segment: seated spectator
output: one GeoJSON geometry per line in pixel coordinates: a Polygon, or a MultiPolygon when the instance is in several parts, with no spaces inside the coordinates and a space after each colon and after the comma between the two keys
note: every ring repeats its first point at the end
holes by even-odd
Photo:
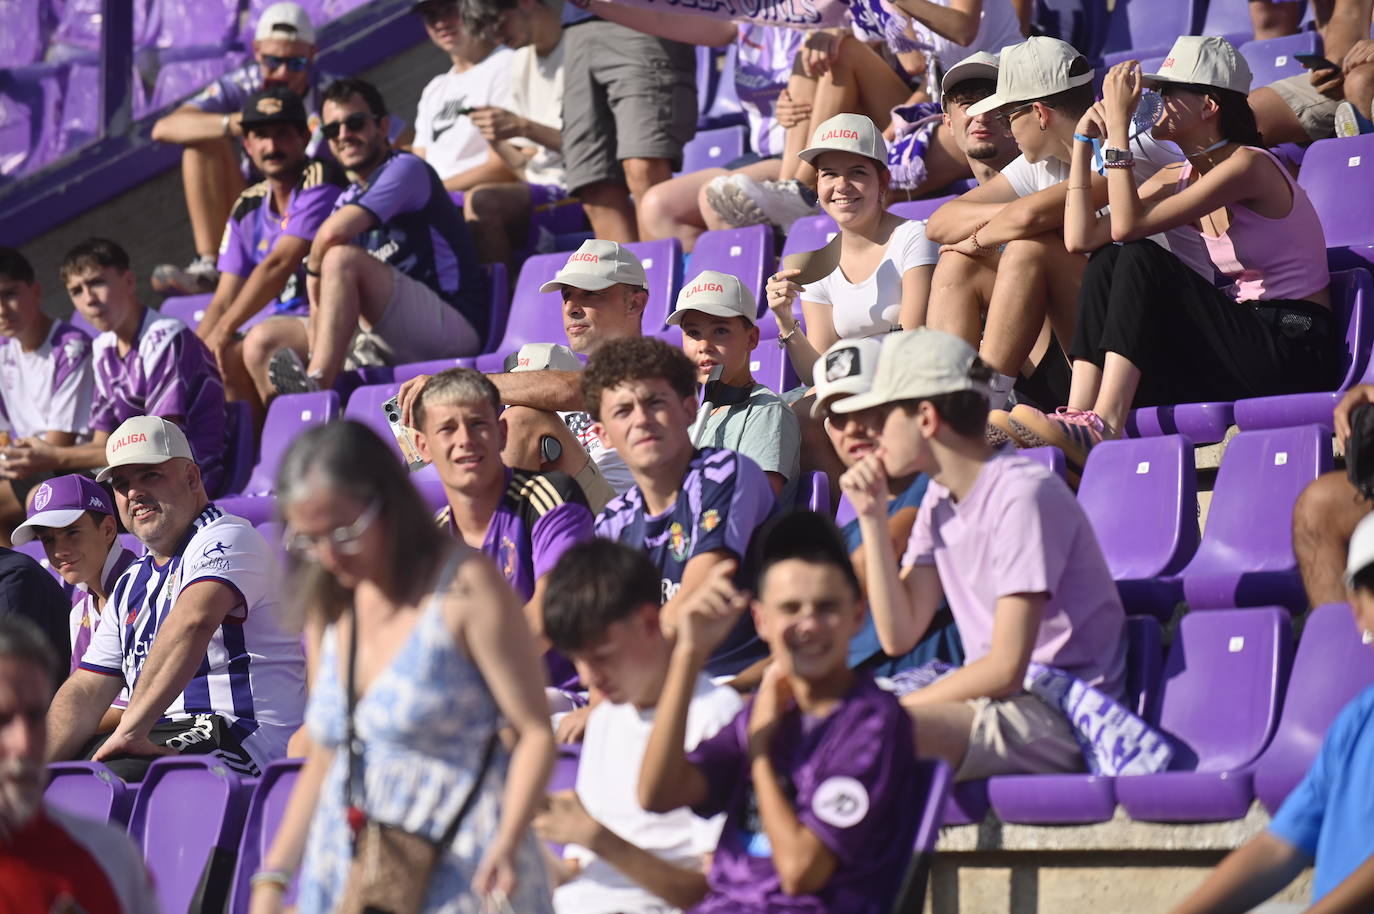
{"type": "Polygon", "coordinates": [[[474,354],[484,342],[490,317],[487,277],[478,265],[462,216],[432,168],[414,154],[392,149],[387,138],[388,116],[384,101],[373,85],[357,78],[335,81],[324,93],[324,129],[337,160],[352,174],[353,182],[335,202],[335,210],[317,230],[305,263],[311,317],[307,325],[293,318],[296,335],[271,355],[267,370],[273,389],[280,394],[331,388],[348,358],[356,364],[394,364],[474,354]]]}
{"type": "MultiPolygon", "coordinates": [[[[1367,687],[1344,707],[1333,722],[1311,767],[1271,820],[1267,828],[1225,858],[1207,880],[1174,910],[1174,914],[1195,914],[1225,910],[1250,910],[1280,891],[1312,865],[1311,911],[1358,912],[1374,909],[1374,796],[1366,773],[1374,763],[1374,687],[1367,687]]],[[[1367,518],[1358,525],[1351,540],[1344,581],[1357,626],[1366,645],[1374,642],[1374,520],[1367,518]]]]}
{"type": "MultiPolygon", "coordinates": [[[[51,479],[38,487],[27,520],[15,532],[16,545],[39,539],[52,568],[70,587],[71,607],[69,615],[71,660],[69,674],[76,672],[101,621],[104,607],[117,579],[137,557],[119,542],[115,510],[107,491],[87,477],[72,474],[51,479]]],[[[108,732],[117,725],[128,698],[127,692],[122,690],[96,728],[98,733],[108,732]]]]}
{"type": "Polygon", "coordinates": [[[42,801],[46,782],[44,714],[61,671],[58,662],[38,631],[24,620],[0,617],[0,720],[5,721],[6,737],[0,741],[0,858],[5,864],[5,896],[7,909],[18,911],[84,910],[126,914],[156,914],[160,905],[140,852],[121,827],[74,816],[42,801]]]}
{"type": "Polygon", "coordinates": [[[154,124],[152,139],[182,146],[182,180],[197,257],[184,269],[171,264],[158,265],[153,274],[154,289],[171,294],[211,293],[218,283],[217,256],[223,231],[235,199],[245,186],[245,176],[233,140],[243,135],[241,116],[247,98],[267,88],[285,88],[301,97],[315,127],[319,122],[323,89],[334,78],[315,68],[316,34],[306,10],[294,2],[276,2],[263,11],[256,24],[252,46],[253,60],[227,73],[154,124]]]}
{"type": "MultiPolygon", "coordinates": [[[[554,903],[556,914],[589,914],[607,911],[648,914],[670,907],[686,910],[702,900],[707,890],[705,870],[719,839],[723,818],[700,819],[683,809],[661,814],[644,811],[637,796],[640,770],[673,649],[660,624],[660,572],[640,550],[600,539],[570,548],[550,573],[550,598],[545,602],[543,627],[557,649],[574,660],[583,683],[606,697],[590,714],[582,744],[575,788],[551,795],[548,808],[534,818],[534,826],[542,839],[565,845],[554,903]]],[[[717,686],[698,671],[689,691],[684,740],[689,751],[727,725],[739,711],[742,702],[733,688],[717,686]]]]}
{"type": "MultiPolygon", "coordinates": [[[[939,208],[926,224],[929,237],[943,245],[933,280],[927,326],[957,335],[978,348],[981,358],[994,368],[992,423],[1000,443],[1008,438],[1008,424],[1000,411],[1020,377],[1022,387],[1059,403],[1065,395],[1063,352],[1070,347],[1077,322],[1077,304],[1086,250],[1066,245],[1063,228],[1076,123],[1093,104],[1092,69],[1072,45],[1054,38],[1035,37],[1001,52],[997,92],[966,109],[967,116],[993,115],[1007,124],[1023,155],[1002,169],[1000,175],[939,208]],[[1047,321],[1053,331],[1053,340],[1045,332],[1047,321]]],[[[1144,133],[1130,140],[1138,181],[1183,158],[1176,148],[1158,144],[1144,133]]],[[[1196,232],[1169,232],[1165,243],[1187,264],[1210,279],[1212,269],[1196,232]]],[[[1106,203],[1106,180],[1097,174],[1073,186],[1089,185],[1095,205],[1106,203]]],[[[921,315],[903,313],[904,326],[921,315]]]]}
{"type": "Polygon", "coordinates": [[[29,467],[24,458],[35,442],[61,447],[69,446],[88,436],[93,384],[90,338],[71,324],[48,317],[42,310],[42,288],[26,258],[13,248],[0,247],[0,350],[0,446],[0,545],[8,544],[11,529],[22,522],[29,493],[51,472],[29,467]],[[12,451],[17,459],[13,466],[7,460],[12,451]]]}
{"type": "Polygon", "coordinates": [[[179,753],[214,756],[236,773],[256,778],[269,762],[284,756],[288,738],[301,723],[304,704],[304,662],[298,634],[287,631],[278,605],[281,593],[280,570],[272,546],[244,519],[223,513],[209,501],[187,438],[175,424],[155,416],[137,416],[122,423],[108,442],[105,466],[96,481],[111,481],[123,524],[148,548],[117,580],[80,665],[59,690],[48,713],[49,759],[87,758],[103,762],[125,780],[140,780],[155,756],[179,753]],[[129,691],[128,706],[113,733],[97,735],[98,723],[122,688],[129,691]]]}
{"type": "Polygon", "coordinates": [[[878,450],[860,459],[842,478],[841,485],[858,515],[865,546],[869,603],[882,649],[893,657],[906,653],[925,635],[944,595],[957,623],[967,662],[957,671],[901,699],[915,721],[917,754],[947,760],[959,781],[1004,774],[1082,770],[1084,759],[1075,732],[1061,709],[1024,690],[1025,671],[1031,661],[1061,670],[1119,701],[1125,681],[1125,616],[1115,585],[1086,516],[1063,480],[1041,465],[1013,453],[996,451],[984,439],[990,371],[966,342],[937,330],[919,329],[888,337],[883,346],[871,391],[832,403],[831,413],[858,415],[877,437],[878,450]],[[930,480],[900,566],[891,545],[887,517],[888,478],[925,471],[930,480]]]}
{"type": "Polygon", "coordinates": [[[687,806],[698,815],[726,814],[725,825],[710,868],[708,896],[694,911],[709,914],[747,910],[802,910],[835,914],[877,914],[888,911],[905,872],[920,806],[910,722],[895,698],[846,666],[846,648],[865,614],[860,588],[837,531],[826,517],[798,511],[773,524],[762,539],[758,597],[751,603],[730,581],[730,565],[717,567],[684,607],[639,777],[638,794],[644,808],[661,813],[687,806]],[[714,646],[748,608],[774,659],[757,693],[728,726],[688,751],[684,739],[696,680],[714,646]]]}
{"type": "MultiPolygon", "coordinates": [[[[292,91],[278,86],[254,94],[246,100],[240,122],[244,147],[264,180],[245,190],[235,203],[225,227],[218,261],[219,281],[197,331],[215,357],[230,398],[249,403],[259,429],[266,412],[262,399],[271,391],[267,376],[249,377],[245,363],[245,346],[269,354],[276,349],[269,330],[247,339],[239,332],[244,323],[271,305],[273,313],[304,316],[309,312],[303,263],[317,230],[329,214],[349,179],[333,160],[312,160],[306,153],[310,130],[304,105],[292,91]]],[[[265,367],[265,358],[258,357],[253,364],[265,367]]]]}
{"type": "Polygon", "coordinates": [[[45,637],[54,656],[65,662],[70,654],[66,621],[66,613],[69,603],[62,589],[44,568],[27,555],[0,546],[0,619],[11,617],[23,617],[39,629],[45,637]]]}
{"type": "Polygon", "coordinates": [[[507,434],[497,390],[484,374],[465,368],[454,368],[429,378],[412,407],[419,451],[437,470],[448,504],[434,518],[441,530],[489,556],[523,602],[531,631],[542,640],[542,607],[547,591],[549,573],[564,551],[593,535],[593,516],[575,479],[556,470],[547,473],[510,469],[500,461],[507,434]]]}
{"type": "MultiPolygon", "coordinates": [[[[631,488],[634,481],[619,454],[593,431],[593,421],[584,408],[579,382],[581,363],[558,352],[562,350],[590,356],[611,340],[639,337],[648,293],[644,268],[633,252],[613,242],[585,240],[554,278],[541,287],[541,293],[559,291],[563,299],[562,320],[568,347],[539,346],[535,365],[522,348],[517,372],[489,375],[507,408],[502,415],[507,427],[507,444],[501,455],[504,463],[513,468],[535,471],[560,470],[577,479],[594,511],[599,511],[613,495],[631,488]]],[[[405,423],[413,425],[411,405],[429,377],[423,374],[403,384],[397,396],[405,423]]]]}
{"type": "Polygon", "coordinates": [[[100,332],[92,346],[94,382],[90,424],[92,433],[90,441],[57,446],[39,438],[29,438],[5,451],[5,466],[18,476],[87,470],[104,465],[109,434],[128,418],[144,414],[163,417],[180,426],[191,438],[206,491],[218,492],[222,484],[227,424],[222,381],[211,354],[195,333],[178,319],[147,308],[135,296],[135,279],[127,253],[113,241],[96,238],[82,242],[66,254],[58,272],[77,312],[100,332]]]}
{"type": "Polygon", "coordinates": [[[448,56],[452,67],[429,81],[421,95],[416,115],[414,153],[429,163],[449,192],[463,192],[483,183],[512,181],[514,174],[488,144],[469,114],[476,109],[508,105],[512,52],[463,26],[458,0],[423,0],[414,6],[432,43],[448,56]]]}
{"type": "MultiPolygon", "coordinates": [[[[611,342],[598,350],[581,377],[587,409],[605,445],[618,449],[636,484],[609,503],[596,522],[596,535],[646,549],[662,575],[661,599],[665,624],[670,630],[679,625],[681,607],[716,565],[744,560],[752,534],[774,510],[774,496],[763,472],[751,459],[730,450],[693,447],[689,427],[696,412],[697,370],[682,352],[653,337],[611,342]]],[[[712,676],[736,674],[761,656],[763,650],[748,620],[743,618],[730,637],[721,642],[706,667],[712,676]]]]}
{"type": "MultiPolygon", "coordinates": [[[[1277,158],[1261,147],[1244,94],[1250,82],[1249,67],[1225,38],[1184,36],[1175,43],[1159,74],[1143,75],[1137,62],[1121,63],[1106,76],[1102,109],[1085,116],[1076,129],[1107,138],[1106,156],[1125,156],[1108,167],[1110,215],[1098,215],[1087,191],[1069,189],[1066,208],[1066,237],[1075,250],[1096,250],[1082,283],[1078,325],[1069,354],[1074,364],[1068,409],[1052,417],[1022,403],[1010,415],[1015,438],[1027,447],[1048,444],[1062,448],[1072,468],[1080,470],[1089,449],[1101,439],[1119,437],[1132,406],[1249,398],[1334,387],[1334,343],[1324,231],[1309,198],[1277,158]],[[1163,170],[1138,187],[1130,175],[1130,154],[1126,150],[1128,125],[1145,80],[1161,88],[1166,106],[1154,131],[1159,138],[1176,141],[1188,154],[1188,163],[1163,170]],[[1203,239],[1216,270],[1233,283],[1225,290],[1182,266],[1178,258],[1145,236],[1180,228],[1203,239]]],[[[1086,185],[1091,166],[1089,144],[1077,143],[1069,187],[1086,185]]]]}
{"type": "Polygon", "coordinates": [[[751,353],[759,346],[759,329],[755,324],[756,300],[737,277],[708,269],[687,282],[679,294],[676,308],[665,323],[681,327],[683,350],[695,366],[703,394],[691,438],[696,446],[728,449],[742,453],[763,469],[780,504],[790,505],[795,498],[800,470],[798,417],[773,390],[754,380],[750,372],[751,353]]]}
{"type": "MultiPolygon", "coordinates": [[[[813,415],[821,418],[835,452],[846,469],[877,450],[877,437],[853,414],[831,414],[830,407],[838,398],[866,393],[871,388],[882,343],[875,338],[848,341],[841,340],[827,350],[815,367],[813,415]]],[[[907,653],[894,657],[884,653],[871,614],[866,614],[860,630],[850,639],[849,666],[876,676],[888,676],[936,659],[961,666],[964,656],[955,622],[947,606],[940,607],[923,637],[907,653]]],[[[887,507],[888,529],[894,553],[906,546],[930,478],[924,473],[912,473],[887,479],[887,507]]],[[[859,518],[853,517],[840,529],[860,583],[867,591],[865,549],[859,518]]]]}

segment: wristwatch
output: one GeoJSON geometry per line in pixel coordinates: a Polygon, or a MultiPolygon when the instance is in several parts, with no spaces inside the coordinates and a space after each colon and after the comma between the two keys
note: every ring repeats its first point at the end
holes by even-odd
{"type": "Polygon", "coordinates": [[[1104,166],[1110,168],[1129,168],[1134,166],[1134,158],[1131,150],[1110,147],[1102,148],[1103,162],[1104,166]]]}

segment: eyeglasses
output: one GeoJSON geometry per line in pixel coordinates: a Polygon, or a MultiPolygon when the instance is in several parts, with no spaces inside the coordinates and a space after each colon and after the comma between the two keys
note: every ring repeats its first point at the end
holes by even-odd
{"type": "Polygon", "coordinates": [[[299,557],[309,557],[315,555],[322,544],[327,544],[331,550],[340,554],[352,556],[362,553],[360,539],[380,514],[381,504],[380,499],[374,499],[352,524],[335,528],[323,534],[302,534],[292,532],[289,528],[284,532],[282,542],[287,551],[299,557]]]}
{"type": "Polygon", "coordinates": [[[1030,102],[997,114],[996,119],[1005,126],[1010,125],[1011,122],[1017,115],[1034,107],[1035,102],[1030,102]]]}
{"type": "Polygon", "coordinates": [[[364,112],[355,112],[340,120],[333,121],[322,125],[321,130],[325,137],[330,140],[337,139],[343,127],[347,128],[350,133],[358,133],[369,121],[374,119],[371,114],[364,112]]]}
{"type": "Polygon", "coordinates": [[[291,72],[303,72],[308,66],[311,60],[306,56],[283,57],[269,54],[263,54],[260,61],[267,71],[274,71],[284,65],[291,72]]]}

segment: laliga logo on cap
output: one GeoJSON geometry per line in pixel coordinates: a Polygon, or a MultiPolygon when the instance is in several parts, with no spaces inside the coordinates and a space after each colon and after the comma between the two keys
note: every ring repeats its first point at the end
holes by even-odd
{"type": "Polygon", "coordinates": [[[1175,63],[1175,58],[1171,56],[1167,58],[1163,61],[1161,65],[1161,69],[1167,69],[1172,68],[1175,63]]]}
{"type": "Polygon", "coordinates": [[[266,115],[274,115],[280,113],[283,109],[283,104],[280,99],[271,97],[259,99],[255,107],[259,113],[266,115]]]}
{"type": "Polygon", "coordinates": [[[820,139],[822,142],[834,138],[858,140],[860,136],[856,130],[848,129],[838,129],[832,129],[823,134],[820,139]]]}
{"type": "Polygon", "coordinates": [[[114,441],[110,448],[111,453],[117,452],[126,446],[138,443],[147,443],[147,435],[144,433],[133,433],[114,441]]]}
{"type": "Polygon", "coordinates": [[[568,263],[582,262],[599,263],[599,256],[592,253],[582,253],[578,252],[570,256],[568,263]]]}
{"type": "Polygon", "coordinates": [[[706,292],[713,292],[722,293],[725,291],[723,285],[710,281],[696,284],[689,288],[685,296],[689,298],[699,293],[706,292]]]}
{"type": "Polygon", "coordinates": [[[52,489],[47,483],[43,483],[36,491],[33,500],[33,510],[40,511],[44,509],[50,501],[52,496],[52,489]]]}

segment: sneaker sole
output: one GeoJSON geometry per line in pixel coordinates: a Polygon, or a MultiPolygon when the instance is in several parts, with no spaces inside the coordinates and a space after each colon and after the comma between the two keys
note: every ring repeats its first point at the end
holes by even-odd
{"type": "Polygon", "coordinates": [[[1050,447],[1058,449],[1065,457],[1066,468],[1071,483],[1075,488],[1083,470],[1083,461],[1079,459],[1076,448],[1072,451],[1066,448],[1061,442],[1048,440],[1012,417],[1010,423],[1017,437],[1024,441],[1024,448],[1050,447]]]}
{"type": "Polygon", "coordinates": [[[708,187],[707,194],[708,202],[721,218],[730,225],[740,228],[758,224],[769,224],[769,220],[750,198],[731,185],[727,185],[714,191],[708,187]]]}
{"type": "Polygon", "coordinates": [[[310,392],[313,390],[300,358],[292,349],[281,349],[270,358],[268,369],[269,381],[279,394],[294,394],[310,392]]]}
{"type": "Polygon", "coordinates": [[[1349,103],[1343,103],[1335,110],[1333,129],[1335,136],[1341,138],[1347,138],[1360,135],[1360,129],[1353,110],[1353,106],[1348,107],[1349,103]]]}

